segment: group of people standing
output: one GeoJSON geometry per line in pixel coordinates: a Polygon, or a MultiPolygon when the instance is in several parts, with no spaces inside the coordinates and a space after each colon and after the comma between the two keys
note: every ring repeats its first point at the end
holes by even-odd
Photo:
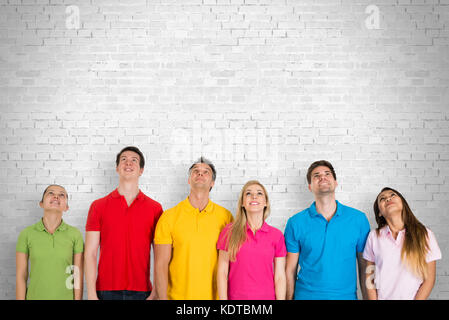
{"type": "Polygon", "coordinates": [[[441,252],[433,233],[416,219],[405,199],[399,192],[391,188],[384,188],[374,200],[374,212],[378,227],[372,231],[364,213],[341,203],[335,199],[335,190],[338,184],[334,168],[328,161],[322,160],[312,163],[307,172],[308,187],[316,199],[310,207],[292,216],[288,221],[284,233],[266,223],[271,207],[267,191],[261,183],[255,180],[248,181],[240,191],[235,217],[226,209],[210,200],[209,196],[216,179],[216,169],[210,161],[202,157],[189,168],[188,183],[190,187],[189,196],[172,208],[164,211],[159,203],[145,195],[139,188],[139,179],[144,171],[145,161],[142,153],[137,147],[129,146],[120,151],[116,158],[116,171],[119,177],[119,185],[113,192],[91,204],[86,223],[85,244],[79,230],[66,224],[61,217],[68,208],[68,194],[64,187],[55,184],[47,187],[39,204],[43,211],[42,220],[20,232],[16,248],[16,299],[82,299],[84,273],[86,282],[88,299],[115,300],[136,300],[153,299],[196,300],[223,299],[235,300],[314,299],[357,299],[357,272],[363,299],[427,299],[435,283],[436,260],[441,259],[441,252]],[[153,284],[150,280],[150,252],[152,244],[154,248],[154,270],[153,284]]]}

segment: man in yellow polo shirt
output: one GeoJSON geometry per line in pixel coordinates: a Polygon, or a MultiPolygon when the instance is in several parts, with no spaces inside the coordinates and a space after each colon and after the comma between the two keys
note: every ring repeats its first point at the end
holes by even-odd
{"type": "Polygon", "coordinates": [[[209,193],[215,183],[216,173],[214,165],[206,159],[202,157],[190,167],[188,182],[190,186],[190,195],[174,207],[164,212],[161,216],[156,227],[154,242],[155,246],[155,278],[157,294],[159,299],[183,300],[209,300],[218,298],[216,282],[216,275],[218,255],[216,245],[220,232],[233,218],[230,212],[224,208],[212,202],[209,198],[209,193]]]}

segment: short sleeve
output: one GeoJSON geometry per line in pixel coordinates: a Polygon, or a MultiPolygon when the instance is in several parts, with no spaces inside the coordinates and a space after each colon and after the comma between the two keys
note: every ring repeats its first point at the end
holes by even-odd
{"type": "Polygon", "coordinates": [[[28,234],[25,228],[19,235],[18,240],[16,246],[16,252],[21,252],[27,254],[29,254],[28,239],[28,234]]]}
{"type": "Polygon", "coordinates": [[[152,233],[151,231],[153,239],[150,240],[154,241],[154,239],[156,227],[161,216],[163,212],[162,206],[158,206],[158,207],[155,211],[153,218],[152,233]]]}
{"type": "Polygon", "coordinates": [[[367,239],[363,253],[363,258],[368,261],[373,262],[375,262],[375,257],[373,247],[373,237],[377,236],[376,235],[376,231],[374,230],[370,232],[367,239]]]}
{"type": "Polygon", "coordinates": [[[226,224],[232,223],[234,219],[233,216],[230,211],[227,210],[226,213],[227,211],[227,217],[226,224]]]}
{"type": "Polygon", "coordinates": [[[429,250],[426,257],[426,262],[429,263],[429,262],[441,259],[442,257],[441,251],[439,247],[435,236],[431,230],[427,228],[428,236],[428,240],[429,250]]]}
{"type": "Polygon", "coordinates": [[[370,232],[370,225],[364,213],[362,213],[361,212],[362,216],[360,223],[360,227],[359,232],[360,230],[359,238],[357,244],[357,252],[363,252],[364,250],[368,235],[370,232]]]}
{"type": "Polygon", "coordinates": [[[171,233],[171,228],[169,223],[167,214],[163,213],[160,217],[157,223],[156,228],[154,240],[155,245],[156,244],[171,244],[174,242],[173,241],[171,233]]]}
{"type": "Polygon", "coordinates": [[[157,225],[157,223],[161,216],[163,212],[163,210],[162,206],[159,206],[154,219],[155,225],[157,225]]]}
{"type": "Polygon", "coordinates": [[[285,257],[287,254],[284,235],[280,232],[280,235],[275,247],[275,257],[285,257]]]}
{"type": "Polygon", "coordinates": [[[75,254],[84,252],[84,244],[82,235],[80,231],[79,230],[75,228],[75,236],[73,249],[73,253],[75,254]]]}
{"type": "Polygon", "coordinates": [[[227,226],[223,228],[219,236],[217,243],[217,250],[221,250],[226,251],[228,250],[228,242],[231,224],[228,224],[227,226]]]}
{"type": "Polygon", "coordinates": [[[293,253],[299,253],[300,251],[300,245],[299,240],[295,231],[294,224],[292,220],[292,218],[290,218],[287,223],[284,234],[286,247],[287,251],[293,253]]]}
{"type": "Polygon", "coordinates": [[[94,201],[91,205],[88,214],[88,216],[86,224],[86,231],[99,231],[101,230],[100,217],[100,213],[97,209],[96,201],[94,201]]]}

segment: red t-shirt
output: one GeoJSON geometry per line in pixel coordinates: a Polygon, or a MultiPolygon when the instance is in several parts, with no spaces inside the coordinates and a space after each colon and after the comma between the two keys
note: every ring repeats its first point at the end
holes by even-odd
{"type": "Polygon", "coordinates": [[[152,287],[150,279],[150,251],[156,225],[159,218],[163,211],[161,205],[144,194],[140,190],[137,197],[129,207],[124,197],[116,189],[105,197],[94,201],[91,205],[88,215],[86,226],[86,231],[100,231],[100,255],[96,287],[98,291],[120,290],[141,291],[151,291],[152,287]]]}

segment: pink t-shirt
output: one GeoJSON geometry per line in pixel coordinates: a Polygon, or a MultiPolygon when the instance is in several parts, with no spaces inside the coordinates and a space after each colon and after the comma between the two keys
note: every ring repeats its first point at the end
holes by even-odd
{"type": "MultiPolygon", "coordinates": [[[[277,257],[285,257],[287,253],[283,233],[279,230],[271,226],[269,226],[265,221],[261,228],[254,235],[247,223],[247,239],[241,247],[236,256],[236,261],[229,263],[228,290],[228,300],[275,300],[274,271],[274,259],[277,257]]],[[[222,230],[217,243],[217,249],[227,251],[227,234],[231,224],[229,224],[222,230]]]]}
{"type": "MultiPolygon", "coordinates": [[[[401,260],[401,252],[404,240],[405,230],[400,231],[396,239],[393,238],[388,225],[381,229],[378,237],[375,229],[369,234],[363,254],[363,258],[375,264],[375,283],[379,300],[413,300],[423,281],[419,277],[415,276],[401,260]]],[[[441,252],[434,235],[431,230],[427,229],[428,235],[429,252],[427,253],[426,262],[429,262],[441,259],[441,252]]]]}

